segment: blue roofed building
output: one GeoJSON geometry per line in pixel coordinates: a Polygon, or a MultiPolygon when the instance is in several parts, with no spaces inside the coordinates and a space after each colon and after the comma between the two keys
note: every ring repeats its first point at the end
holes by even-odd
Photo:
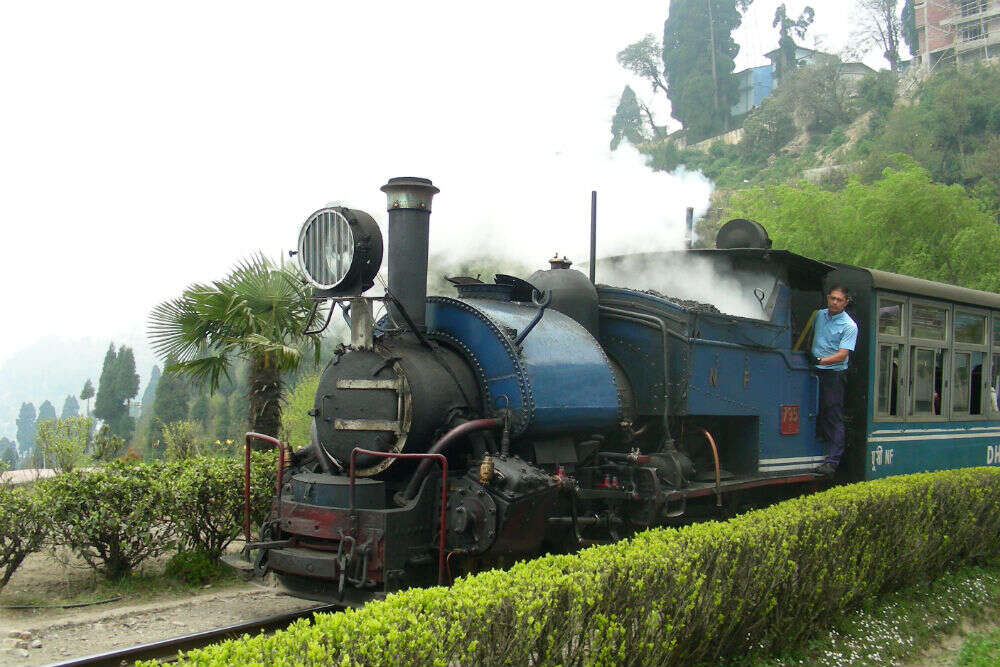
{"type": "Polygon", "coordinates": [[[763,100],[770,95],[774,84],[774,64],[769,64],[756,67],[752,67],[735,73],[738,83],[738,100],[731,108],[731,115],[736,116],[745,114],[754,108],[760,105],[763,100]]]}

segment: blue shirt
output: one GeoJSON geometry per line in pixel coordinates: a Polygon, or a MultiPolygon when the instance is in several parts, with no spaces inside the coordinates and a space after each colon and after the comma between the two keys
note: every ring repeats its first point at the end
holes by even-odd
{"type": "MultiPolygon", "coordinates": [[[[812,348],[812,356],[818,358],[829,356],[835,353],[840,349],[855,350],[858,331],[857,324],[844,311],[834,316],[830,317],[828,309],[822,309],[817,312],[814,323],[814,334],[812,348]]],[[[836,364],[817,366],[818,370],[846,370],[848,366],[848,359],[836,364]]]]}

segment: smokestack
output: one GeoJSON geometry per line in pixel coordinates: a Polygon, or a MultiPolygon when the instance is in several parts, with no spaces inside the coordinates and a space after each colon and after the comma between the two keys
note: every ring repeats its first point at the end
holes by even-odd
{"type": "MultiPolygon", "coordinates": [[[[388,290],[399,302],[419,330],[424,331],[429,237],[429,220],[433,195],[440,191],[429,179],[413,177],[390,178],[381,189],[387,196],[388,224],[388,290]]],[[[395,303],[389,303],[389,312],[395,322],[400,325],[404,322],[395,303]]]]}
{"type": "Polygon", "coordinates": [[[687,207],[686,212],[687,245],[689,249],[693,247],[693,215],[694,211],[693,207],[687,207]]]}

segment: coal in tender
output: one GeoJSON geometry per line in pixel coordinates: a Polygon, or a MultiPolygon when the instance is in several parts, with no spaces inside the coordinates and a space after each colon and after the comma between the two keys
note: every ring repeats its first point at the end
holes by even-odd
{"type": "MultiPolygon", "coordinates": [[[[723,315],[722,311],[712,304],[704,303],[693,300],[683,299],[666,295],[652,289],[640,290],[633,289],[630,291],[635,291],[657,297],[668,301],[690,311],[723,315]]],[[[615,287],[601,284],[600,286],[615,287]]],[[[630,288],[615,288],[617,289],[632,289],[630,288]]]]}
{"type": "Polygon", "coordinates": [[[652,289],[646,290],[638,290],[643,293],[651,295],[671,302],[688,310],[699,312],[717,314],[723,314],[715,305],[700,302],[693,300],[683,299],[662,294],[652,289]]]}

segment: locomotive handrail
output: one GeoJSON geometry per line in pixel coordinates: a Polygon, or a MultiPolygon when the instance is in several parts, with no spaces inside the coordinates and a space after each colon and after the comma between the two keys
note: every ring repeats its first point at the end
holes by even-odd
{"type": "Polygon", "coordinates": [[[277,447],[279,453],[278,457],[276,483],[276,495],[280,496],[283,479],[283,473],[286,457],[287,445],[272,436],[254,432],[246,432],[244,467],[244,532],[246,545],[251,543],[250,519],[250,479],[251,465],[250,444],[251,440],[260,440],[271,443],[277,447]]]}
{"type": "Polygon", "coordinates": [[[540,299],[536,300],[533,292],[532,297],[532,301],[538,308],[534,317],[525,329],[517,337],[514,343],[515,347],[519,346],[538,323],[541,319],[547,307],[550,305],[552,297],[552,290],[545,290],[541,295],[540,299]]]}
{"type": "MultiPolygon", "coordinates": [[[[787,368],[794,370],[806,370],[810,368],[808,362],[797,365],[793,363],[794,359],[788,351],[782,349],[763,346],[754,346],[731,342],[685,336],[666,327],[666,334],[673,337],[686,344],[697,344],[710,345],[746,351],[752,351],[776,354],[782,358],[787,368]]],[[[645,319],[646,317],[659,319],[658,316],[651,315],[640,311],[635,311],[601,305],[598,310],[616,319],[636,321],[650,328],[658,328],[662,331],[663,327],[645,319]]]]}
{"type": "Polygon", "coordinates": [[[380,458],[437,460],[442,469],[441,492],[441,501],[439,534],[438,585],[444,585],[446,534],[447,500],[447,478],[448,466],[446,457],[442,454],[418,453],[380,452],[356,447],[351,451],[349,467],[349,507],[352,527],[356,520],[355,507],[355,489],[356,471],[355,458],[359,453],[380,458]]]}
{"type": "Polygon", "coordinates": [[[700,427],[694,427],[694,430],[702,433],[708,441],[712,451],[714,461],[715,483],[716,503],[717,507],[722,507],[721,490],[721,478],[720,463],[718,449],[713,437],[707,429],[700,427]]]}

